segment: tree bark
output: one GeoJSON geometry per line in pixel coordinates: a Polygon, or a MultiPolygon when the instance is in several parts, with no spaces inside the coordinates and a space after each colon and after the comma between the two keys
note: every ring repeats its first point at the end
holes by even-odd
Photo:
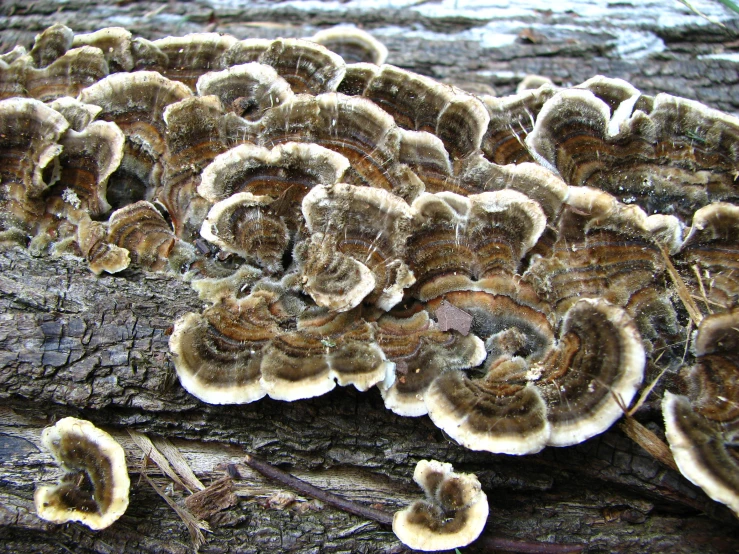
{"type": "MultiPolygon", "coordinates": [[[[200,552],[406,552],[390,529],[300,496],[284,496],[285,487],[262,477],[243,463],[245,452],[252,453],[318,486],[391,512],[422,495],[411,479],[416,462],[426,457],[452,463],[460,471],[477,473],[490,501],[491,515],[484,535],[543,544],[543,553],[553,544],[581,545],[589,552],[723,552],[739,550],[739,525],[735,517],[676,472],[656,461],[616,428],[575,447],[548,449],[534,456],[516,457],[466,450],[444,436],[427,418],[400,418],[384,408],[379,392],[340,388],[323,397],[291,403],[263,400],[244,406],[207,406],[185,392],[178,382],[168,351],[168,331],[178,316],[204,307],[194,291],[176,276],[129,270],[114,276],[95,277],[79,259],[32,256],[21,248],[0,251],[0,549],[9,552],[190,552],[193,548],[188,531],[177,514],[140,475],[144,473],[182,507],[189,493],[151,464],[142,464],[143,452],[127,431],[141,432],[154,440],[169,439],[205,486],[230,474],[238,502],[209,516],[210,532],[200,552]],[[49,453],[39,446],[43,427],[68,414],[85,418],[109,431],[125,448],[132,480],[132,501],[126,514],[110,528],[96,533],[79,524],[53,525],[36,517],[32,497],[37,482],[53,482],[59,473],[49,453]]],[[[693,98],[728,112],[739,112],[737,63],[724,55],[738,47],[739,18],[725,19],[725,29],[684,15],[679,26],[666,26],[651,12],[656,5],[614,6],[614,19],[586,10],[597,3],[573,5],[574,12],[503,15],[460,9],[433,16],[430,3],[402,10],[359,7],[353,2],[301,8],[292,3],[255,3],[243,8],[205,2],[120,2],[112,7],[79,0],[62,3],[43,0],[29,4],[10,0],[1,6],[0,50],[6,51],[16,44],[31,45],[34,34],[55,22],[65,23],[78,32],[122,24],[146,39],[206,30],[248,37],[307,36],[326,26],[349,21],[375,33],[390,48],[389,63],[471,88],[509,94],[525,73],[547,74],[558,84],[578,83],[598,73],[625,78],[646,93],[667,92],[693,98]],[[645,41],[642,58],[624,51],[625,34],[645,41]],[[491,47],[495,32],[520,37],[499,47],[491,47]]],[[[636,417],[660,435],[662,426],[657,402],[648,402],[636,417]]],[[[656,6],[682,13],[680,4],[665,2],[656,6]]],[[[461,551],[484,551],[481,542],[461,551]]]]}

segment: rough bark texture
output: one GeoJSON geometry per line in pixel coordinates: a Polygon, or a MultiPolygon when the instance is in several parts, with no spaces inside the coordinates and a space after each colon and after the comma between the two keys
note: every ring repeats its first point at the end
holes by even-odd
{"type": "MultiPolygon", "coordinates": [[[[379,393],[341,389],[321,398],[288,404],[267,399],[241,407],[206,406],[181,390],[169,358],[167,330],[178,315],[203,308],[195,293],[176,277],[130,270],[115,276],[94,277],[77,259],[35,258],[17,247],[0,254],[0,550],[16,552],[189,552],[193,548],[185,525],[145,480],[138,480],[143,454],[127,434],[128,429],[171,440],[206,486],[224,476],[233,463],[238,504],[211,516],[208,540],[200,552],[404,552],[390,529],[299,497],[286,506],[280,485],[265,480],[241,463],[247,450],[319,486],[393,512],[420,493],[410,479],[417,459],[432,458],[453,463],[458,470],[477,473],[492,504],[486,535],[547,543],[583,545],[588,552],[726,552],[739,550],[739,526],[734,516],[676,473],[653,459],[616,428],[577,447],[553,449],[521,458],[465,450],[449,440],[425,418],[401,418],[384,409],[379,393]],[[132,502],[126,514],[109,529],[95,533],[78,524],[57,526],[38,519],[32,506],[35,482],[52,482],[58,473],[49,454],[38,447],[42,427],[67,414],[86,418],[110,431],[125,446],[132,475],[132,502]]],[[[389,62],[448,81],[509,93],[524,73],[549,74],[557,83],[580,82],[597,73],[626,78],[647,93],[663,91],[694,98],[729,112],[739,111],[737,62],[696,56],[729,52],[739,44],[739,19],[727,20],[725,30],[686,16],[682,26],[661,26],[628,3],[614,8],[621,16],[596,22],[573,13],[523,15],[506,24],[523,38],[495,49],[473,32],[489,22],[463,12],[433,18],[426,11],[358,8],[353,3],[332,5],[332,9],[298,9],[291,4],[259,3],[242,8],[213,7],[204,2],[119,2],[115,7],[77,0],[60,3],[44,0],[32,3],[9,1],[0,6],[0,50],[18,43],[28,46],[36,32],[57,21],[82,31],[120,24],[147,38],[205,30],[225,31],[239,37],[306,36],[325,26],[348,21],[375,31],[390,49],[389,62]],[[655,54],[629,57],[619,54],[619,26],[662,39],[665,48],[655,54]]],[[[179,503],[188,495],[151,465],[146,472],[179,503]]],[[[659,433],[661,415],[649,402],[636,417],[659,433]]]]}

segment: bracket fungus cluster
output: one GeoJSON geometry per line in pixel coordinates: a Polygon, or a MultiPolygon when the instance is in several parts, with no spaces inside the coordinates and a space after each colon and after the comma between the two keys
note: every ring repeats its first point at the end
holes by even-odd
{"type": "MultiPolygon", "coordinates": [[[[210,305],[201,313],[184,314],[175,324],[169,347],[183,387],[204,401],[217,404],[253,402],[265,396],[291,401],[324,394],[338,385],[380,389],[388,409],[405,416],[429,415],[435,424],[466,447],[519,455],[579,443],[609,428],[635,396],[655,351],[672,365],[680,363],[672,345],[705,315],[694,343],[694,363],[682,372],[690,397],[704,398],[717,386],[732,407],[738,401],[731,381],[737,362],[714,330],[737,305],[739,120],[690,100],[662,94],[647,96],[624,81],[598,76],[567,90],[542,81],[506,98],[479,96],[384,63],[386,49],[356,28],[319,33],[311,39],[256,40],[206,33],[148,41],[116,28],[80,35],[58,25],[40,33],[30,53],[19,47],[0,58],[1,241],[84,258],[95,273],[120,271],[130,266],[181,273],[210,305]]],[[[711,447],[729,448],[728,409],[666,397],[668,436],[676,449],[712,430],[711,447]]],[[[737,476],[719,478],[736,493],[737,476]]]]}
{"type": "Polygon", "coordinates": [[[88,421],[68,417],[58,421],[55,425],[43,430],[41,442],[49,450],[65,472],[57,485],[45,485],[37,488],[34,497],[37,512],[41,518],[57,523],[73,521],[80,522],[95,530],[106,528],[118,519],[128,508],[130,483],[123,449],[111,436],[88,421]]]}

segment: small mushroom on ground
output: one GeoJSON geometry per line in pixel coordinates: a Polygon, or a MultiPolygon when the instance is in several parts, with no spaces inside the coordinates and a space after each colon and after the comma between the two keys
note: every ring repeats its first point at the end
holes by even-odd
{"type": "Polygon", "coordinates": [[[123,448],[111,436],[88,421],[67,417],[43,431],[41,439],[43,444],[60,464],[65,472],[58,485],[38,487],[34,495],[36,511],[41,518],[56,523],[78,521],[95,530],[103,529],[111,525],[127,510],[130,484],[123,448]]]}
{"type": "Polygon", "coordinates": [[[451,464],[430,460],[420,460],[417,465],[414,474],[414,479],[425,491],[427,499],[416,501],[410,506],[396,513],[393,520],[393,531],[404,544],[413,549],[425,551],[447,550],[467,546],[480,535],[486,523],[489,511],[487,499],[476,476],[472,474],[459,474],[454,472],[451,464]]]}

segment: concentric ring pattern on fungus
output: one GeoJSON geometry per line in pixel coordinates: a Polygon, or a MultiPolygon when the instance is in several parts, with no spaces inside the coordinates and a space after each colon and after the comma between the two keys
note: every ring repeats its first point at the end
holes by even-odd
{"type": "MultiPolygon", "coordinates": [[[[0,236],[3,242],[85,259],[95,273],[122,271],[129,266],[180,273],[210,305],[201,313],[187,313],[175,323],[169,346],[182,386],[203,401],[218,404],[253,402],[266,395],[288,401],[324,394],[336,386],[379,387],[388,408],[406,417],[426,415],[452,438],[470,448],[518,455],[578,443],[609,428],[636,396],[650,362],[671,363],[673,376],[684,362],[672,345],[695,324],[700,329],[682,373],[683,386],[667,384],[677,394],[665,401],[670,439],[684,451],[708,433],[724,454],[735,446],[733,411],[710,405],[714,388],[736,405],[736,353],[720,342],[734,330],[739,277],[739,120],[696,102],[663,94],[648,97],[624,81],[598,76],[570,89],[546,83],[505,98],[478,96],[383,63],[388,52],[356,29],[319,34],[315,39],[256,40],[206,33],[149,41],[117,28],[81,35],[57,25],[40,34],[31,52],[17,48],[0,59],[0,236]]],[[[724,490],[739,482],[722,471],[719,500],[730,503],[724,490]]]]}

